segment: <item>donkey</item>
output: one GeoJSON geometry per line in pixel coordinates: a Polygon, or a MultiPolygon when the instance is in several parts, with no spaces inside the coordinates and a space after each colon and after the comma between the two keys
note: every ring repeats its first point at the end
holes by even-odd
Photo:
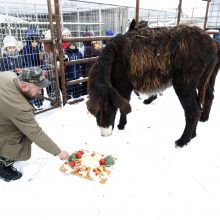
{"type": "Polygon", "coordinates": [[[129,102],[132,90],[138,91],[139,93],[154,94],[164,90],[172,85],[185,112],[185,127],[182,135],[175,143],[177,147],[182,147],[188,143],[192,138],[196,137],[196,128],[199,120],[204,122],[208,120],[214,96],[214,87],[216,76],[220,67],[220,45],[199,27],[191,27],[184,25],[174,27],[144,28],[115,36],[104,49],[96,64],[90,73],[88,85],[89,98],[86,104],[88,111],[96,117],[97,124],[101,129],[101,135],[106,136],[110,135],[114,127],[115,118],[118,108],[121,113],[118,126],[119,129],[124,129],[127,122],[126,115],[132,111],[129,102]]]}

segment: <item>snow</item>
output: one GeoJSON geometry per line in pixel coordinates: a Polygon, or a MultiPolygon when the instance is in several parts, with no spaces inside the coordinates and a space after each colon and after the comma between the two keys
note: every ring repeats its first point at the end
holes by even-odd
{"type": "MultiPolygon", "coordinates": [[[[176,149],[174,143],[180,136],[184,128],[184,113],[172,87],[168,89],[150,105],[143,105],[143,95],[140,100],[134,93],[131,100],[132,111],[128,116],[128,123],[124,131],[119,131],[116,127],[110,137],[102,137],[94,117],[87,112],[85,101],[74,105],[67,105],[62,108],[41,114],[36,116],[37,120],[47,134],[62,148],[70,153],[76,150],[83,149],[95,151],[115,156],[117,161],[111,175],[104,185],[75,176],[62,174],[58,169],[64,162],[45,152],[33,143],[31,160],[15,163],[15,167],[23,173],[23,177],[19,180],[7,183],[0,180],[1,198],[1,219],[15,220],[52,220],[75,219],[122,219],[155,220],[220,220],[219,210],[220,198],[220,148],[218,140],[220,119],[219,113],[220,103],[220,78],[217,77],[215,97],[208,123],[198,123],[197,136],[188,145],[180,149],[176,149]]],[[[117,114],[116,125],[118,121],[117,114]]]]}

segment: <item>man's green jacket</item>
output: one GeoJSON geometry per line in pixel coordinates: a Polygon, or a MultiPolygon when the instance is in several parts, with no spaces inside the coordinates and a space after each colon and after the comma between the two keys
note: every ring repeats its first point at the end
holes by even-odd
{"type": "Polygon", "coordinates": [[[41,148],[46,151],[54,155],[58,155],[61,151],[60,149],[45,133],[34,118],[33,107],[25,97],[22,92],[18,84],[18,80],[16,74],[13,72],[6,71],[8,72],[0,72],[0,155],[8,159],[15,160],[26,160],[30,158],[31,154],[31,147],[32,141],[41,148]]]}

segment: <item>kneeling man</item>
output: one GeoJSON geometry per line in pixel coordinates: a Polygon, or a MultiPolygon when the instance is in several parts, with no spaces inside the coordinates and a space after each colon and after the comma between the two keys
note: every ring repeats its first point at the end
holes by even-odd
{"type": "Polygon", "coordinates": [[[45,133],[34,118],[34,109],[30,101],[37,96],[36,95],[40,94],[42,88],[49,86],[49,82],[45,77],[41,69],[37,67],[29,67],[31,68],[24,69],[18,77],[14,72],[6,71],[8,72],[0,72],[0,145],[0,178],[8,182],[14,180],[21,178],[22,174],[13,167],[13,162],[27,160],[31,157],[31,144],[33,142],[41,148],[51,154],[58,157],[63,160],[67,159],[70,156],[67,152],[59,148],[55,142],[45,133]]]}

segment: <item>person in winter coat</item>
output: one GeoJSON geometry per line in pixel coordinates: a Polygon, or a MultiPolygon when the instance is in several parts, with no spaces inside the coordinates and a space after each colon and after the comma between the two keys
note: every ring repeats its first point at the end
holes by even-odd
{"type": "MultiPolygon", "coordinates": [[[[92,41],[85,41],[83,42],[84,48],[84,58],[87,58],[99,56],[101,53],[101,51],[96,49],[95,48],[92,43],[92,41]]],[[[91,63],[84,64],[82,70],[82,76],[85,77],[83,78],[88,77],[88,73],[89,73],[91,68],[94,64],[96,62],[89,62],[91,63]]],[[[87,90],[87,82],[83,82],[85,83],[82,83],[82,91],[81,95],[86,95],[88,93],[87,90]]],[[[93,36],[93,33],[91,32],[85,32],[84,34],[83,32],[83,37],[89,37],[93,36]]]]}
{"type": "Polygon", "coordinates": [[[17,41],[14,36],[6,36],[3,41],[4,44],[3,49],[3,54],[1,59],[0,60],[0,71],[12,71],[16,73],[17,74],[19,74],[25,66],[25,61],[23,58],[23,57],[19,51],[17,45],[17,41]]]}
{"type": "MultiPolygon", "coordinates": [[[[42,50],[42,46],[39,42],[40,37],[34,29],[29,29],[26,34],[26,44],[23,48],[23,54],[26,65],[26,67],[39,67],[43,69],[44,68],[43,64],[43,60],[41,58],[42,50]]],[[[35,99],[32,101],[36,109],[41,109],[41,108],[43,104],[43,100],[39,99],[35,99]]],[[[43,89],[41,92],[43,93],[43,89]]]]}
{"type": "MultiPolygon", "coordinates": [[[[65,71],[66,69],[66,81],[70,81],[72,80],[79,79],[81,75],[81,65],[79,64],[76,64],[72,65],[66,66],[65,71]]],[[[82,59],[82,55],[78,48],[75,42],[70,42],[72,43],[69,43],[67,48],[65,51],[65,53],[69,59],[69,60],[73,60],[82,59]]],[[[67,90],[67,94],[68,98],[76,98],[80,97],[81,93],[81,84],[75,84],[73,85],[68,87],[67,90]]]]}
{"type": "Polygon", "coordinates": [[[40,55],[41,55],[42,51],[42,46],[39,42],[39,36],[36,34],[29,36],[26,40],[26,44],[23,48],[23,50],[22,52],[25,60],[26,66],[27,67],[33,67],[37,66],[43,68],[43,62],[40,55]]]}
{"type": "Polygon", "coordinates": [[[0,178],[8,182],[14,180],[21,178],[22,174],[13,167],[13,163],[16,161],[21,161],[28,160],[31,156],[31,144],[33,142],[41,148],[51,154],[58,157],[63,160],[65,160],[70,156],[67,152],[59,148],[55,142],[49,137],[45,133],[34,118],[33,107],[30,102],[32,98],[39,94],[41,88],[47,87],[49,85],[49,81],[45,78],[41,69],[37,67],[32,67],[23,70],[21,74],[18,76],[13,72],[1,72],[0,75],[0,117],[0,178]]]}
{"type": "MultiPolygon", "coordinates": [[[[71,33],[69,29],[65,28],[63,28],[62,31],[62,38],[67,38],[71,37],[71,33]]],[[[62,47],[64,51],[65,54],[65,50],[66,50],[68,46],[68,42],[64,42],[62,43],[62,47]]]]}
{"type": "MultiPolygon", "coordinates": [[[[106,36],[110,36],[114,37],[115,35],[115,33],[110,29],[108,30],[106,30],[105,34],[106,36]]],[[[103,44],[102,47],[103,49],[109,41],[110,40],[106,41],[108,40],[103,40],[102,43],[103,44]]]]}

